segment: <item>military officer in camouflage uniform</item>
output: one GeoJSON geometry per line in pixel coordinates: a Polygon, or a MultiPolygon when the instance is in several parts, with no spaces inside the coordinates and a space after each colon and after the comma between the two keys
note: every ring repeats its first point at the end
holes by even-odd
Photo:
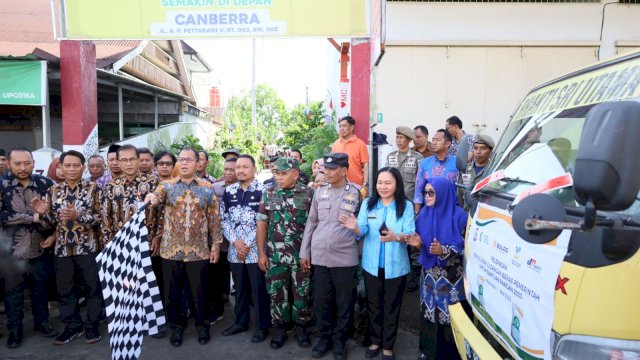
{"type": "Polygon", "coordinates": [[[297,160],[292,158],[279,158],[275,163],[274,172],[276,185],[264,192],[257,216],[257,236],[259,256],[258,264],[262,270],[266,272],[266,283],[271,302],[271,315],[275,333],[269,346],[274,349],[280,349],[287,339],[286,324],[293,318],[296,324],[296,338],[300,347],[310,347],[310,342],[306,329],[311,316],[310,311],[310,272],[301,267],[299,257],[300,248],[309,211],[313,191],[308,187],[297,182],[299,174],[299,165],[297,160]],[[293,295],[293,302],[289,298],[289,290],[293,295]]]}

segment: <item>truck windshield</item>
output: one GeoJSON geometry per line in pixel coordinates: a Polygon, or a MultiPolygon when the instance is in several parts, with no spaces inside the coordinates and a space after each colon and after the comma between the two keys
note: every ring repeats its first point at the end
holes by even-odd
{"type": "MultiPolygon", "coordinates": [[[[587,112],[596,104],[555,111],[514,120],[510,123],[494,153],[490,173],[503,170],[506,180],[496,182],[489,187],[494,190],[505,192],[518,196],[521,192],[534,186],[569,173],[573,174],[581,134],[587,112]]],[[[549,192],[567,206],[576,207],[581,206],[574,200],[572,187],[567,187],[549,192]]],[[[636,200],[632,206],[623,212],[627,215],[640,215],[640,201],[636,200]]]]}

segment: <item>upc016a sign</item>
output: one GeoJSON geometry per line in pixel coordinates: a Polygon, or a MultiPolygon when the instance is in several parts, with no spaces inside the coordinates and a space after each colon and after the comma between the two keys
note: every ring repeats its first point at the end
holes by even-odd
{"type": "Polygon", "coordinates": [[[47,94],[47,68],[46,61],[15,61],[0,61],[0,105],[25,105],[42,106],[46,104],[47,94]]]}

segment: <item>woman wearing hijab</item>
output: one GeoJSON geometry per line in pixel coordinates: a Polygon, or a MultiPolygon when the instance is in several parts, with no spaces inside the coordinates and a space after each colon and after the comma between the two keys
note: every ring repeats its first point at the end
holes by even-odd
{"type": "Polygon", "coordinates": [[[414,234],[415,228],[412,203],[406,200],[400,172],[395,168],[385,167],[378,171],[372,197],[364,200],[357,219],[352,215],[348,217],[344,214],[340,219],[341,224],[351,230],[360,238],[364,237],[362,264],[367,301],[371,345],[365,354],[365,358],[374,358],[382,348],[382,360],[394,360],[393,348],[397,332],[398,321],[406,282],[406,275],[410,269],[405,238],[414,234]]]}
{"type": "Polygon", "coordinates": [[[317,159],[312,162],[312,174],[315,180],[315,176],[320,172],[324,172],[325,170],[324,165],[324,161],[321,157],[320,159],[317,159]]]}
{"type": "Polygon", "coordinates": [[[426,206],[421,210],[416,221],[416,230],[417,234],[408,239],[410,245],[422,248],[419,260],[422,266],[421,279],[421,295],[420,299],[422,319],[420,329],[420,355],[418,359],[458,359],[459,355],[456,349],[450,324],[448,305],[464,300],[463,279],[463,260],[464,242],[462,234],[466,227],[467,215],[457,204],[455,185],[443,177],[433,177],[428,180],[423,192],[426,206]]]}
{"type": "Polygon", "coordinates": [[[56,184],[60,183],[64,181],[64,174],[62,170],[62,165],[60,162],[60,160],[58,156],[57,158],[53,159],[49,166],[47,173],[47,177],[53,180],[56,184]]]}

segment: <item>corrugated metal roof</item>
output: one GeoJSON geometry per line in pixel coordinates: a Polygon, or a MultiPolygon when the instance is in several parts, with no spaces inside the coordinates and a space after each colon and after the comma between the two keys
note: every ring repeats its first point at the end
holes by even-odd
{"type": "MultiPolygon", "coordinates": [[[[58,57],[60,56],[59,40],[54,40],[50,2],[46,0],[28,0],[12,1],[0,0],[0,56],[25,56],[30,54],[37,48],[58,57]]],[[[129,51],[140,45],[141,41],[135,40],[128,40],[124,41],[95,41],[97,64],[107,66],[122,57],[129,51]]]]}

